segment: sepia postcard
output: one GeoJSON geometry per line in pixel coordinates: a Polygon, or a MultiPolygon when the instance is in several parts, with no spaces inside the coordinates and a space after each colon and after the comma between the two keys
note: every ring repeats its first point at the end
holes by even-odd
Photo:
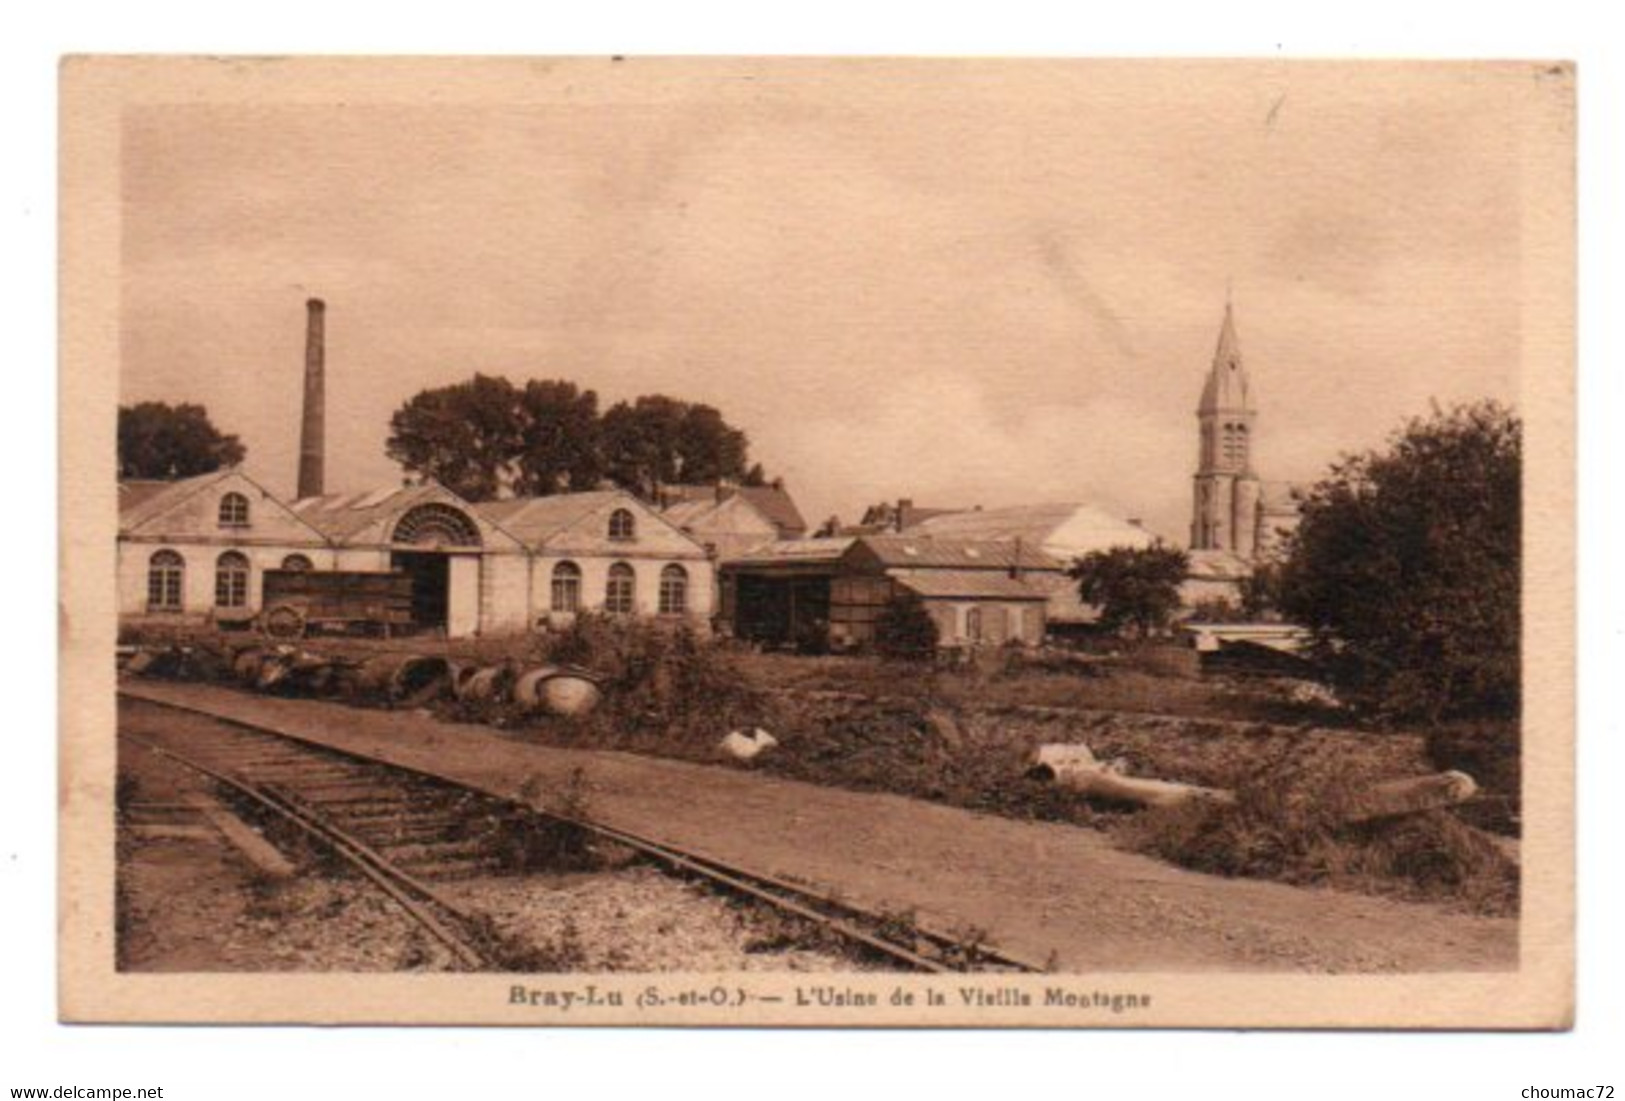
{"type": "Polygon", "coordinates": [[[1575,67],[1563,62],[595,57],[475,59],[78,56],[62,62],[60,111],[61,563],[60,1009],[65,1021],[727,1026],[1457,1028],[1566,1029],[1573,1021],[1575,67]]]}

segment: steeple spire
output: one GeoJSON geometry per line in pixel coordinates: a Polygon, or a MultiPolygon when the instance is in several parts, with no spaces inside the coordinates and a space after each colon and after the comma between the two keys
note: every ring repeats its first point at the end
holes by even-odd
{"type": "Polygon", "coordinates": [[[1222,325],[1209,376],[1204,387],[1198,413],[1208,413],[1222,411],[1252,411],[1247,376],[1243,364],[1233,316],[1233,308],[1228,293],[1222,325]]]}

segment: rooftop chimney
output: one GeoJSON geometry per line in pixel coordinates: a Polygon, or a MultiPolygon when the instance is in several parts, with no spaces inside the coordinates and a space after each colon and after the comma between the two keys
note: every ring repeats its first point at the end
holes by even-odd
{"type": "Polygon", "coordinates": [[[297,494],[299,498],[321,496],[324,491],[325,425],[324,301],[313,298],[307,301],[307,335],[297,494]]]}

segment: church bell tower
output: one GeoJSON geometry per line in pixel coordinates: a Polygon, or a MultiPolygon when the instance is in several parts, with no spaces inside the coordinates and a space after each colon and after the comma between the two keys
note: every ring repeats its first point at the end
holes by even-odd
{"type": "Polygon", "coordinates": [[[1227,301],[1219,340],[1197,411],[1200,441],[1198,466],[1194,481],[1194,503],[1190,548],[1228,550],[1249,559],[1256,553],[1260,491],[1259,480],[1252,466],[1251,444],[1256,416],[1236,334],[1231,303],[1227,301]]]}

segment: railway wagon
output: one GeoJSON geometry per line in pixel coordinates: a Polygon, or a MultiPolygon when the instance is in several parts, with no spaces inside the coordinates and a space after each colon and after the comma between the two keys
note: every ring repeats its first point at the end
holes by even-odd
{"type": "Polygon", "coordinates": [[[258,625],[269,638],[297,639],[312,631],[363,631],[387,636],[413,625],[414,593],[412,576],[404,571],[276,570],[264,572],[264,597],[258,625]]]}

